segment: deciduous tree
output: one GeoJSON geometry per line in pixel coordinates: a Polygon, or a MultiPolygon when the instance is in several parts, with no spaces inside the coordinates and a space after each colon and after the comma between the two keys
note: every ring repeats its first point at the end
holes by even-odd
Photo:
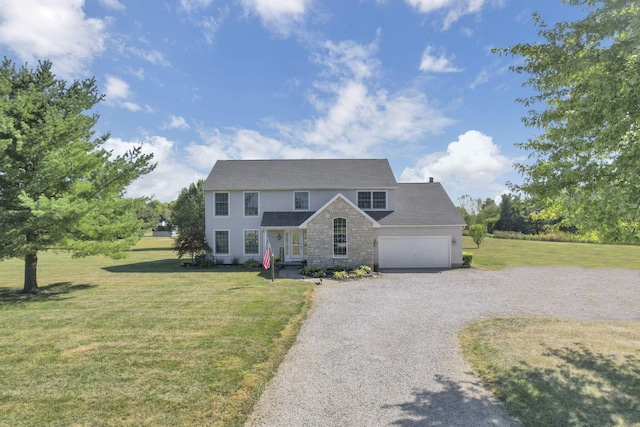
{"type": "Polygon", "coordinates": [[[543,41],[538,43],[523,43],[495,51],[499,53],[521,57],[523,62],[512,67],[513,71],[529,76],[524,85],[534,89],[535,95],[518,100],[530,109],[524,120],[525,125],[541,130],[538,135],[519,145],[530,152],[531,163],[522,163],[517,166],[524,177],[524,183],[513,187],[528,194],[540,206],[551,211],[550,217],[560,217],[584,231],[596,231],[605,241],[640,241],[640,113],[640,0],[562,0],[566,4],[585,9],[585,17],[574,22],[561,22],[549,27],[537,13],[534,20],[543,41]]]}
{"type": "Polygon", "coordinates": [[[474,242],[477,246],[477,248],[479,248],[481,243],[482,243],[487,233],[487,230],[484,224],[474,224],[469,227],[469,232],[474,242]]]}
{"type": "Polygon", "coordinates": [[[188,188],[183,188],[179,196],[172,207],[172,222],[178,229],[178,236],[174,245],[174,248],[180,258],[187,254],[191,255],[192,260],[198,255],[203,254],[210,250],[205,237],[205,223],[204,202],[203,181],[199,180],[196,184],[192,183],[188,188]]]}
{"type": "Polygon", "coordinates": [[[25,259],[24,292],[38,292],[37,271],[38,253],[43,250],[56,249],[71,251],[77,257],[100,254],[119,258],[141,236],[142,228],[136,213],[137,201],[123,198],[124,188],[136,178],[152,170],[151,155],[143,155],[138,147],[120,156],[114,156],[103,147],[109,135],[95,137],[93,127],[99,118],[97,114],[87,114],[103,97],[98,94],[95,79],[69,82],[57,79],[51,70],[52,63],[44,60],[33,71],[25,66],[18,68],[6,58],[0,68],[0,259],[16,257],[25,259]]]}

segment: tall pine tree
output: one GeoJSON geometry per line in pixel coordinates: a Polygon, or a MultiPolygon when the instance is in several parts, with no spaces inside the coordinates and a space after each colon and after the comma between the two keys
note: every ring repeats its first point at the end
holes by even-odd
{"type": "Polygon", "coordinates": [[[55,78],[50,61],[43,61],[33,71],[25,66],[18,68],[6,58],[0,68],[0,259],[17,257],[25,259],[24,292],[38,292],[37,271],[38,253],[50,249],[68,250],[78,257],[99,254],[120,258],[141,236],[141,223],[136,214],[137,201],[123,198],[124,188],[138,177],[153,170],[152,156],[142,154],[139,147],[121,156],[114,156],[103,147],[109,135],[96,136],[93,128],[98,119],[98,114],[87,114],[103,97],[98,94],[95,79],[77,80],[70,83],[55,78]]]}

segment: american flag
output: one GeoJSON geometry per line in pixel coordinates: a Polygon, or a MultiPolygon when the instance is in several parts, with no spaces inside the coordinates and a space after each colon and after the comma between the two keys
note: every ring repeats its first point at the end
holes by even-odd
{"type": "Polygon", "coordinates": [[[270,268],[271,256],[271,251],[272,249],[269,241],[267,241],[267,247],[264,254],[263,261],[262,266],[263,264],[264,269],[268,269],[270,268]]]}

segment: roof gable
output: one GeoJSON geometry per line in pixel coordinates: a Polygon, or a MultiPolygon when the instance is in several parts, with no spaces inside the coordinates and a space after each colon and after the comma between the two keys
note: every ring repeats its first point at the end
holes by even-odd
{"type": "Polygon", "coordinates": [[[320,209],[314,213],[301,224],[300,224],[299,228],[306,228],[308,223],[319,215],[328,207],[334,203],[338,199],[342,200],[355,210],[361,213],[363,217],[369,220],[372,224],[374,228],[378,228],[381,226],[376,221],[359,208],[352,202],[342,195],[339,193],[335,196],[324,205],[320,209]]]}
{"type": "Polygon", "coordinates": [[[204,190],[215,191],[268,190],[307,190],[330,189],[393,189],[398,186],[387,159],[298,159],[296,160],[221,160],[216,162],[204,184],[204,190]]]}

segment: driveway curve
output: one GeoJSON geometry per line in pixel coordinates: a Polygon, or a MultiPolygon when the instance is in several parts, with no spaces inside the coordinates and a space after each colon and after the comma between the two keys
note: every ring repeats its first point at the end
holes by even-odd
{"type": "Polygon", "coordinates": [[[350,282],[326,281],[316,289],[313,308],[296,341],[262,396],[248,422],[247,426],[452,426],[507,426],[518,425],[507,414],[502,404],[484,389],[464,361],[457,340],[457,335],[468,323],[483,318],[499,316],[525,316],[588,320],[606,319],[640,320],[640,272],[628,270],[604,270],[569,268],[517,268],[500,271],[469,269],[417,272],[389,273],[373,278],[350,282]]]}

